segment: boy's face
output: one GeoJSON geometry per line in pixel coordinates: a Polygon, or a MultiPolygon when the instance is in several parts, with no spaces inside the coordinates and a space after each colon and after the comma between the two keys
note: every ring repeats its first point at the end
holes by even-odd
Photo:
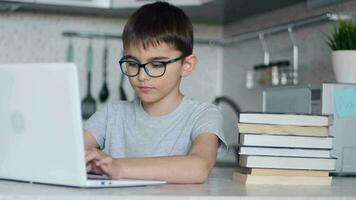
{"type": "MultiPolygon", "coordinates": [[[[170,99],[172,98],[179,97],[179,86],[181,79],[181,77],[186,75],[185,65],[187,65],[184,58],[172,63],[166,65],[166,70],[162,77],[151,77],[147,74],[143,68],[140,68],[139,74],[134,77],[128,77],[131,85],[143,103],[154,103],[166,98],[170,99]]],[[[130,45],[128,49],[125,49],[125,56],[130,60],[135,61],[141,64],[153,61],[167,61],[182,56],[182,53],[171,46],[163,42],[158,45],[154,46],[148,46],[145,50],[142,46],[136,45],[130,45]]]]}

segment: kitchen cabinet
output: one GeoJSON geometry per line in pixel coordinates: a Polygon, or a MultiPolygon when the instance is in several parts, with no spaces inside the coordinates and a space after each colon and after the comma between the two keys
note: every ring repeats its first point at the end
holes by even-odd
{"type": "Polygon", "coordinates": [[[1,1],[13,2],[17,2],[30,3],[35,3],[36,0],[0,0],[1,1]]]}
{"type": "Polygon", "coordinates": [[[84,0],[86,1],[80,0],[35,0],[35,3],[42,4],[62,5],[69,6],[89,7],[102,8],[110,8],[111,6],[111,0],[84,0]]]}
{"type": "MultiPolygon", "coordinates": [[[[151,2],[155,2],[155,0],[149,0],[145,1],[139,0],[0,0],[1,1],[5,2],[24,3],[33,3],[39,5],[55,5],[59,6],[80,7],[97,8],[106,9],[110,9],[133,8],[137,8],[147,3],[151,2]]],[[[171,3],[178,6],[196,6],[201,5],[208,2],[213,0],[167,0],[167,2],[171,3]]]]}
{"type": "MultiPolygon", "coordinates": [[[[113,0],[112,3],[112,8],[128,8],[139,7],[151,1],[133,0],[113,0]]],[[[213,1],[211,0],[167,0],[165,1],[178,6],[196,6],[201,5],[210,1],[213,1]]],[[[156,1],[152,0],[151,2],[155,2],[156,1]]]]}

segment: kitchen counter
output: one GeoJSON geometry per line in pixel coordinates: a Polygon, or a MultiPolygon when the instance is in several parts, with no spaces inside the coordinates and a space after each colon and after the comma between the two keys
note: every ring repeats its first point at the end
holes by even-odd
{"type": "Polygon", "coordinates": [[[270,185],[243,185],[231,179],[234,169],[228,168],[215,168],[212,172],[208,180],[203,184],[168,184],[152,186],[138,187],[116,188],[87,189],[45,185],[1,180],[0,183],[0,200],[7,199],[13,199],[60,200],[72,199],[79,200],[90,200],[145,199],[143,200],[152,199],[157,200],[182,199],[186,200],[201,199],[207,200],[212,199],[268,199],[323,199],[356,199],[356,177],[334,177],[331,186],[292,186],[270,185]]]}

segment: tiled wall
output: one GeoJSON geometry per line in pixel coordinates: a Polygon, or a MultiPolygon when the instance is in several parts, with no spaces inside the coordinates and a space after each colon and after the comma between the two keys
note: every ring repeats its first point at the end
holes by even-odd
{"type": "MultiPolygon", "coordinates": [[[[117,34],[121,34],[126,20],[112,17],[99,17],[72,15],[40,14],[36,13],[0,13],[0,63],[22,63],[45,62],[64,62],[69,39],[62,36],[62,31],[79,31],[105,33],[117,34]]],[[[208,45],[200,44],[195,46],[194,52],[198,55],[199,59],[198,67],[192,75],[183,80],[182,89],[185,94],[193,97],[199,100],[211,102],[220,91],[220,84],[215,84],[221,81],[221,49],[208,45]]],[[[120,40],[110,39],[108,42],[109,53],[108,60],[108,84],[110,92],[110,96],[109,101],[115,101],[119,99],[118,87],[121,72],[117,63],[122,54],[122,44],[120,40]]],[[[103,83],[102,64],[104,41],[101,39],[93,39],[94,62],[93,75],[92,93],[97,101],[103,83]]],[[[81,98],[84,98],[86,91],[86,79],[85,60],[86,50],[89,43],[89,39],[79,38],[73,38],[74,52],[74,60],[78,67],[80,79],[81,98]]],[[[221,36],[222,32],[222,28],[218,26],[211,26],[195,25],[195,35],[199,38],[216,38],[221,36]]],[[[126,79],[124,85],[130,99],[134,98],[134,94],[129,85],[126,79]]]]}

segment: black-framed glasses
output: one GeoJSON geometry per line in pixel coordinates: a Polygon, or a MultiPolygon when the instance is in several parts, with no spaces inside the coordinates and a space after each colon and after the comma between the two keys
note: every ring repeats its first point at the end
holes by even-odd
{"type": "Polygon", "coordinates": [[[140,68],[143,68],[146,74],[151,77],[155,77],[154,78],[163,76],[166,71],[166,65],[172,63],[176,62],[181,59],[185,57],[186,57],[186,55],[182,55],[178,57],[167,61],[151,61],[143,64],[137,63],[139,62],[132,60],[127,59],[129,58],[124,57],[119,60],[119,62],[122,73],[130,77],[134,77],[138,75],[140,72],[140,68]]]}

